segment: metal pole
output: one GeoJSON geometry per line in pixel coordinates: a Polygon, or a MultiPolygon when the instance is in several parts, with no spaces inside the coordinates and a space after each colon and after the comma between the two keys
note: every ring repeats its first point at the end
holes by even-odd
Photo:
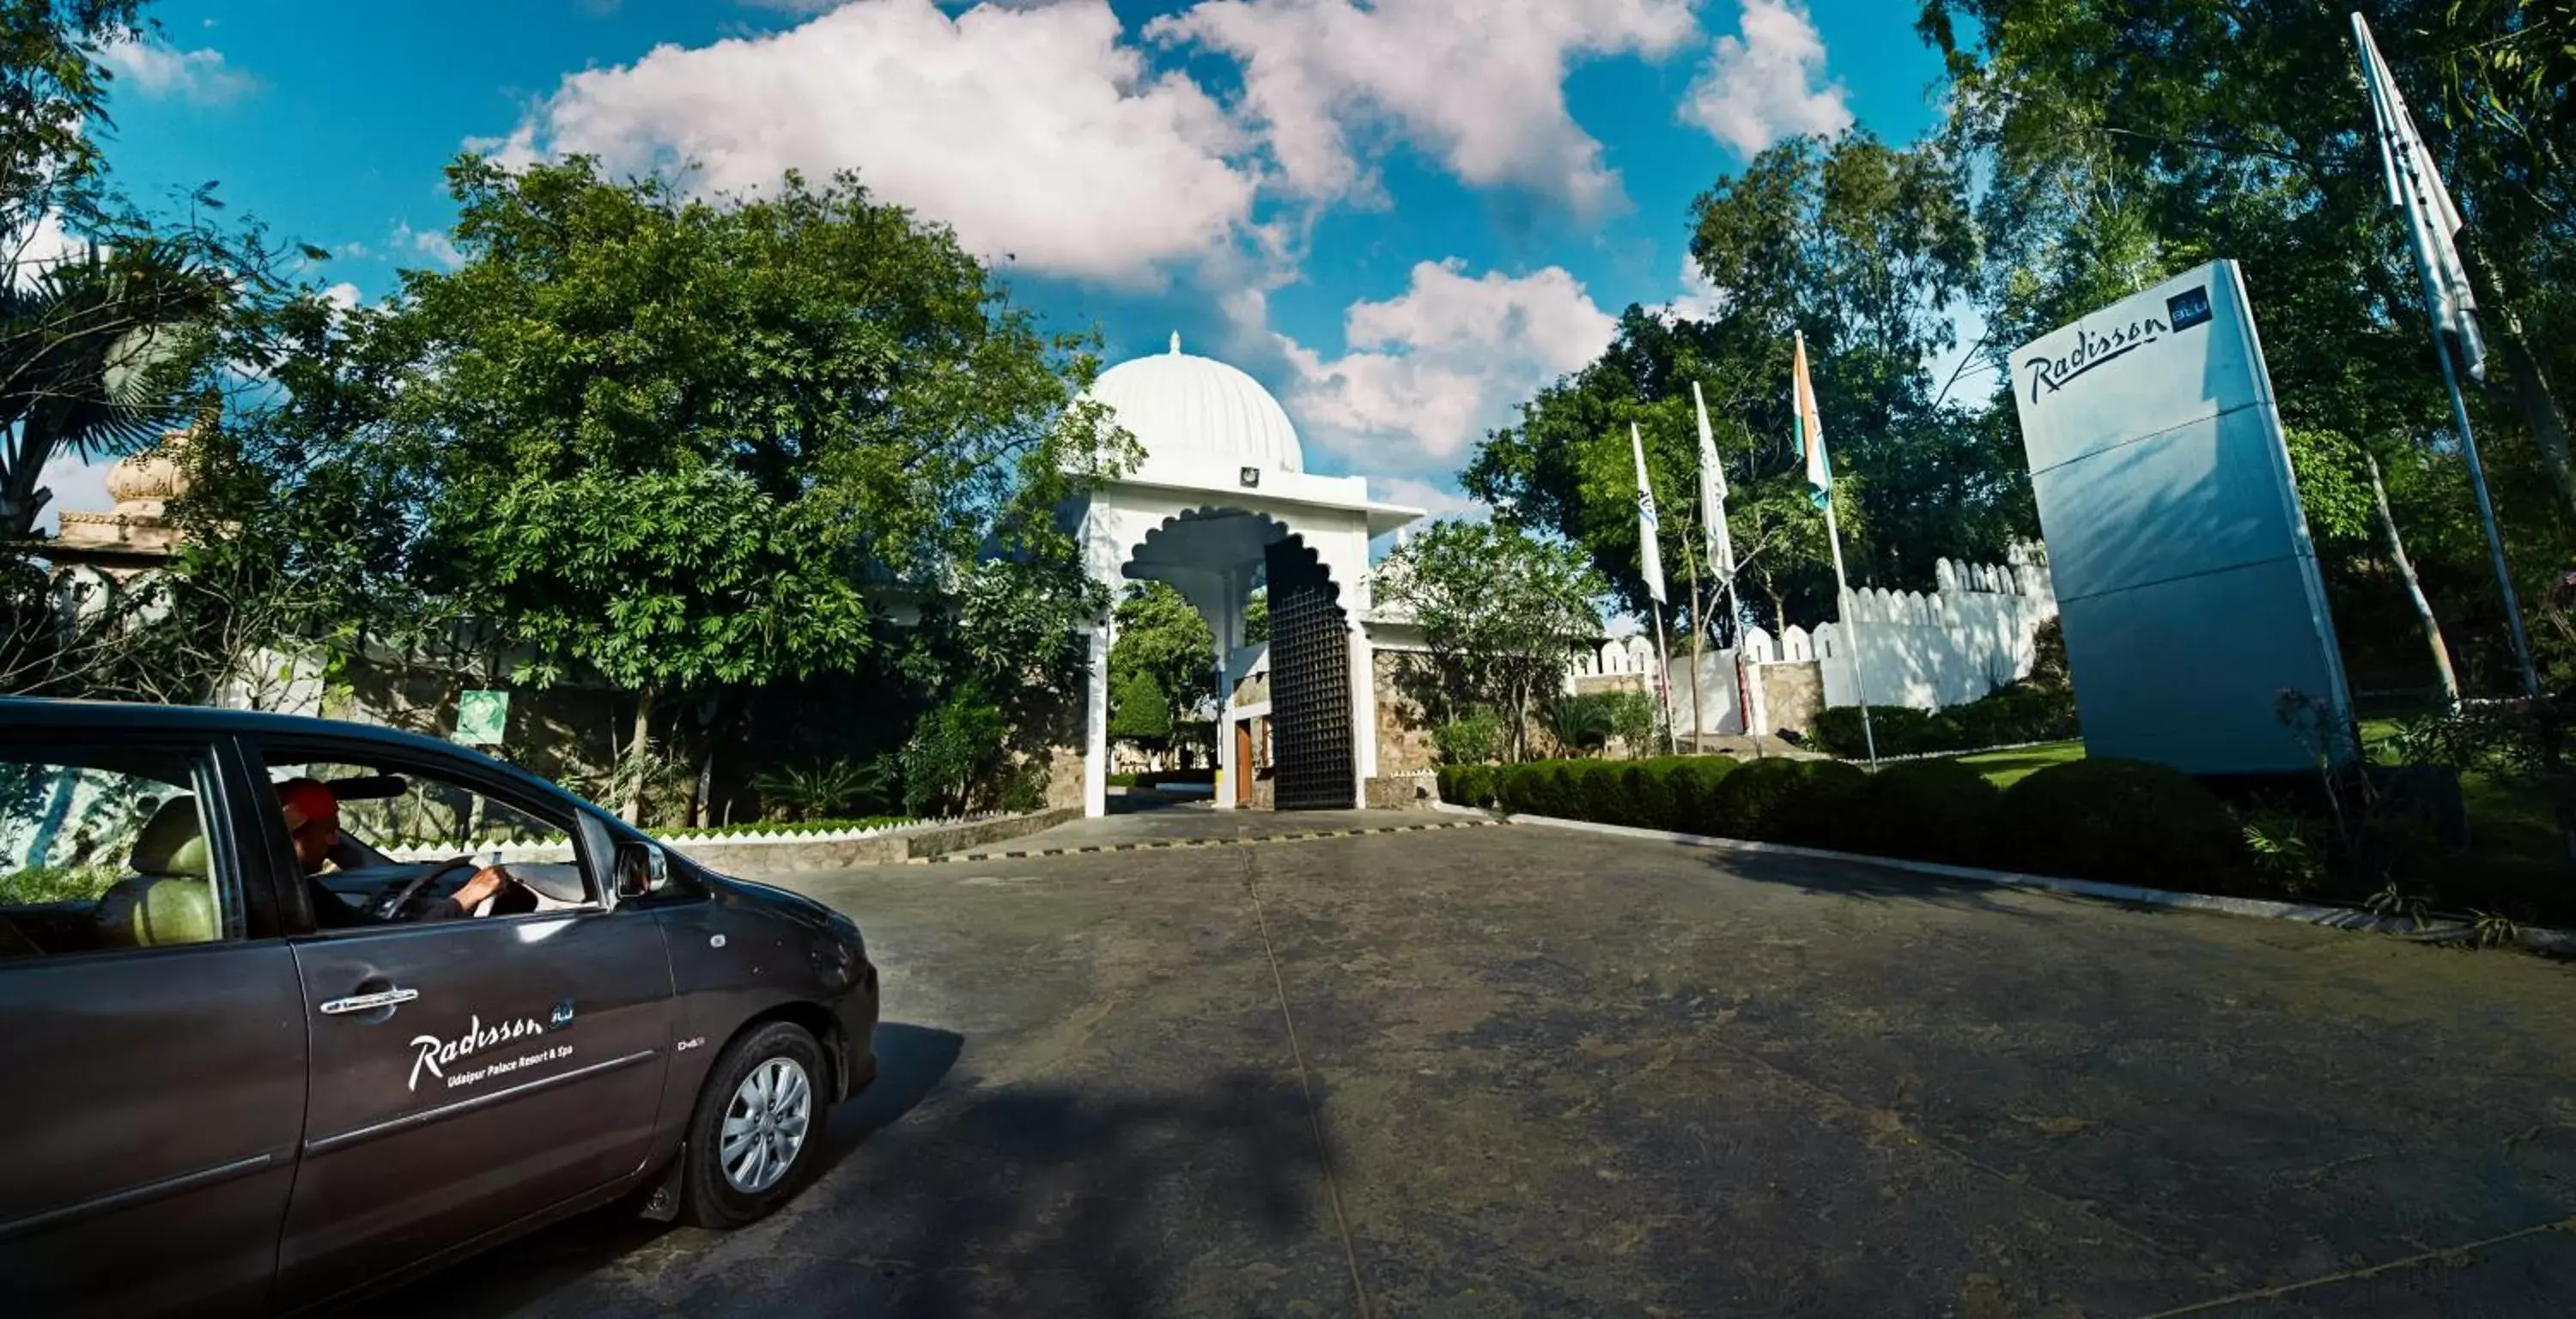
{"type": "Polygon", "coordinates": [[[1704,733],[1702,726],[1700,678],[1702,639],[1705,632],[1704,602],[1696,573],[1696,557],[1692,554],[1687,535],[1683,547],[1688,574],[1693,628],[1691,655],[1693,663],[1692,681],[1694,746],[1692,754],[1700,754],[1704,733]]]}
{"type": "Polygon", "coordinates": [[[1665,716],[1668,753],[1678,752],[1674,737],[1669,678],[1669,657],[1666,649],[1665,634],[1659,606],[1654,609],[1658,657],[1658,670],[1655,676],[1660,690],[1661,702],[1665,716]]]}
{"type": "Polygon", "coordinates": [[[1838,612],[1844,637],[1851,646],[1851,657],[1864,730],[1865,746],[1872,771],[1878,768],[1861,649],[1849,607],[1850,593],[1847,585],[1836,519],[1829,491],[1824,509],[1838,589],[1838,612]]]}
{"type": "Polygon", "coordinates": [[[2444,341],[2437,321],[2434,342],[2472,482],[2473,489],[2492,563],[2507,610],[2511,639],[2526,695],[2536,700],[2540,692],[2518,600],[2491,501],[2482,463],[2474,439],[2448,346],[2444,341]]]}

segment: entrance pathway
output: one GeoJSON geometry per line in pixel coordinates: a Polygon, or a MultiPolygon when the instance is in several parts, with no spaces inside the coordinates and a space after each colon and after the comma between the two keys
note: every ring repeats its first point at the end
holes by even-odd
{"type": "Polygon", "coordinates": [[[1494,822],[1422,811],[1357,810],[1345,811],[1219,811],[1201,800],[1078,820],[1012,841],[1005,847],[987,847],[926,860],[930,862],[1006,859],[1159,848],[1217,846],[1392,833],[1416,833],[1447,829],[1504,827],[1494,822]]]}

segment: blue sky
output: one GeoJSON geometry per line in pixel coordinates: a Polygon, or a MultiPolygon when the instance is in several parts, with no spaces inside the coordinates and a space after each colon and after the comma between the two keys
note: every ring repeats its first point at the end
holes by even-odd
{"type": "MultiPolygon", "coordinates": [[[[143,198],[212,180],[235,210],[337,255],[314,275],[346,298],[389,295],[397,269],[451,259],[440,166],[467,146],[517,158],[580,149],[632,170],[695,161],[706,189],[755,188],[787,168],[856,167],[880,194],[954,225],[1054,327],[1099,327],[1112,360],[1159,349],[1168,334],[1253,372],[1290,407],[1313,470],[1367,474],[1381,494],[1449,509],[1471,443],[1539,385],[1595,356],[1622,308],[1684,301],[1688,201],[1769,140],[1856,123],[1902,141],[1930,126],[1937,60],[1911,32],[1911,0],[1086,0],[975,6],[918,0],[521,0],[513,5],[162,0],[158,35],[109,54],[118,71],[110,162],[123,186],[143,198]]],[[[68,473],[54,485],[71,508],[103,503],[93,484],[68,473]]]]}

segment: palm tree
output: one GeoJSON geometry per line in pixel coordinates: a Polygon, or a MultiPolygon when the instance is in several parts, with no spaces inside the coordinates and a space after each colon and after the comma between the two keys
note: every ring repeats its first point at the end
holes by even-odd
{"type": "Polygon", "coordinates": [[[190,408],[186,389],[198,355],[191,350],[227,296],[224,277],[188,259],[176,246],[149,239],[61,261],[0,289],[0,542],[29,540],[51,492],[38,484],[44,467],[58,453],[88,462],[141,450],[190,408]]]}

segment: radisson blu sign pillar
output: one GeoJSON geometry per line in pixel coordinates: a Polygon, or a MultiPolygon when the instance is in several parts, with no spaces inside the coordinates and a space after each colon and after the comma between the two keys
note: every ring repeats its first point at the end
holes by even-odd
{"type": "Polygon", "coordinates": [[[2285,690],[2321,700],[2336,728],[2349,725],[2350,705],[2345,675],[2243,280],[2235,262],[2219,260],[2119,302],[2023,347],[2011,356],[2015,400],[2054,580],[2088,756],[2146,759],[2200,775],[2312,769],[2312,751],[2279,717],[2285,690]]]}

